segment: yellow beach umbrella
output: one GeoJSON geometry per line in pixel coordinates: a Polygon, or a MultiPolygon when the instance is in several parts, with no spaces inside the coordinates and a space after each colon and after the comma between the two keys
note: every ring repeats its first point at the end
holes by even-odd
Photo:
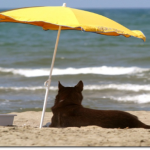
{"type": "Polygon", "coordinates": [[[94,32],[98,34],[100,34],[112,36],[117,36],[122,35],[126,37],[130,37],[131,36],[143,39],[145,42],[146,38],[142,32],[138,30],[129,30],[129,29],[114,21],[108,18],[98,14],[82,10],[66,7],[66,5],[64,2],[63,6],[53,7],[44,6],[46,7],[29,7],[10,10],[2,12],[0,12],[0,22],[9,22],[22,23],[34,25],[42,27],[45,30],[58,30],[58,33],[55,46],[51,67],[50,71],[49,78],[45,83],[46,87],[47,85],[42,115],[41,117],[40,128],[42,128],[43,122],[46,106],[51,79],[56,53],[60,34],[61,29],[62,30],[79,30],[89,32],[94,32]]]}

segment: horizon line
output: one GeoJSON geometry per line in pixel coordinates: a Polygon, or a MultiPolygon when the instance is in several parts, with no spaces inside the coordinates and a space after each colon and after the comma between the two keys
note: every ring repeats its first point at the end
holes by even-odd
{"type": "MultiPolygon", "coordinates": [[[[84,8],[83,7],[71,7],[71,8],[75,8],[75,9],[150,9],[150,7],[84,7],[84,8]]],[[[24,8],[24,7],[8,7],[8,8],[5,7],[0,7],[0,9],[17,9],[17,8],[24,8]]],[[[27,6],[27,7],[44,7],[44,6],[27,6]]],[[[56,7],[54,6],[54,7],[56,7]]],[[[25,6],[26,7],[26,6],[25,6]]]]}

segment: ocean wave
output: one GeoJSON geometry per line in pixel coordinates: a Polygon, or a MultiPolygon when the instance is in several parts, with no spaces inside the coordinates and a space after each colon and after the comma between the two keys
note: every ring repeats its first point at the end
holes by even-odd
{"type": "Polygon", "coordinates": [[[110,89],[114,90],[118,90],[129,91],[139,92],[140,91],[150,91],[150,85],[144,85],[130,84],[109,84],[107,85],[86,85],[84,88],[84,90],[108,90],[106,89],[112,90],[110,89]]]}
{"type": "Polygon", "coordinates": [[[112,96],[105,96],[101,98],[108,98],[112,100],[114,100],[120,102],[132,102],[142,104],[146,103],[150,103],[150,94],[141,94],[143,95],[129,96],[116,97],[112,96]]]}
{"type": "Polygon", "coordinates": [[[1,106],[4,105],[11,105],[9,103],[10,101],[6,99],[2,99],[1,101],[0,99],[1,103],[0,102],[1,106]]]}
{"type": "MultiPolygon", "coordinates": [[[[53,73],[51,74],[56,75],[69,75],[86,74],[93,74],[110,75],[117,75],[132,74],[139,73],[147,71],[150,71],[150,68],[146,68],[132,67],[114,67],[103,66],[99,67],[95,67],[77,68],[68,68],[62,69],[54,68],[53,73]]],[[[24,69],[6,68],[0,68],[0,72],[7,73],[11,73],[15,75],[19,75],[27,77],[32,77],[47,76],[49,75],[50,69],[24,69]]]]}
{"type": "MultiPolygon", "coordinates": [[[[144,91],[150,91],[150,85],[141,85],[125,84],[119,84],[121,85],[114,84],[111,84],[107,85],[85,85],[84,87],[84,91],[99,90],[116,90],[131,91],[135,92],[144,91]]],[[[122,96],[112,96],[114,94],[111,94],[111,96],[101,96],[99,98],[109,99],[114,101],[123,102],[129,102],[142,104],[146,103],[150,103],[150,94],[141,94],[137,93],[137,95],[133,96],[132,95],[122,96]]],[[[45,90],[45,87],[43,86],[35,86],[31,87],[0,87],[0,91],[10,91],[8,90],[15,91],[32,91],[45,90]]],[[[58,87],[56,86],[51,86],[50,89],[52,91],[57,91],[58,89],[58,87]]]]}
{"type": "MultiPolygon", "coordinates": [[[[85,85],[84,87],[84,91],[95,90],[112,90],[131,91],[135,92],[144,91],[150,91],[150,85],[144,85],[128,84],[109,84],[107,85],[85,85]]],[[[39,90],[43,90],[46,88],[43,86],[32,86],[30,87],[0,87],[0,90],[16,90],[14,91],[25,90],[34,91],[39,90]]],[[[50,86],[50,90],[58,90],[58,87],[56,86],[50,86]]]]}
{"type": "MultiPolygon", "coordinates": [[[[37,86],[35,87],[0,87],[0,90],[5,90],[9,91],[7,90],[20,91],[25,90],[28,91],[26,90],[33,91],[39,90],[43,90],[46,88],[43,86],[37,86]]],[[[51,90],[57,90],[58,88],[59,87],[55,87],[51,86],[50,89],[51,90]]]]}
{"type": "MultiPolygon", "coordinates": [[[[150,103],[150,94],[138,94],[134,96],[130,95],[124,96],[100,96],[100,98],[114,100],[112,101],[125,102],[129,102],[141,104],[148,103],[150,103]]],[[[144,86],[136,85],[131,85],[133,86],[126,85],[128,86],[120,85],[115,85],[99,86],[95,86],[97,85],[89,86],[89,85],[84,87],[84,91],[89,90],[94,90],[111,89],[124,90],[139,91],[141,90],[150,91],[150,85],[142,85],[144,86]]],[[[6,91],[10,90],[15,91],[27,90],[34,91],[41,90],[45,90],[45,89],[44,85],[43,87],[41,86],[37,86],[39,87],[0,87],[0,91],[3,90],[8,90],[6,91]]],[[[49,88],[51,89],[50,90],[54,91],[58,90],[58,87],[53,86],[49,88]]]]}

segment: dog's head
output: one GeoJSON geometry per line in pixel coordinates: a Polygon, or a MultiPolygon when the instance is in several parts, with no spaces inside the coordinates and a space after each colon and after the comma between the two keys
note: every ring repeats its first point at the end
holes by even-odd
{"type": "Polygon", "coordinates": [[[55,106],[61,104],[77,104],[81,105],[82,100],[83,98],[82,93],[83,87],[83,83],[84,82],[80,81],[79,82],[76,86],[72,87],[64,87],[59,81],[58,86],[58,94],[56,95],[55,104],[54,104],[55,106]]]}

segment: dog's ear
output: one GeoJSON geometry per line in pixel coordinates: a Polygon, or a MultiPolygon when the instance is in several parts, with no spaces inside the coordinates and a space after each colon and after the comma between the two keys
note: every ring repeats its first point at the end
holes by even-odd
{"type": "Polygon", "coordinates": [[[58,83],[58,89],[60,90],[65,87],[60,83],[60,80],[58,83]]]}
{"type": "Polygon", "coordinates": [[[83,81],[82,83],[81,79],[75,87],[79,89],[79,91],[82,91],[83,89],[83,81]]]}

